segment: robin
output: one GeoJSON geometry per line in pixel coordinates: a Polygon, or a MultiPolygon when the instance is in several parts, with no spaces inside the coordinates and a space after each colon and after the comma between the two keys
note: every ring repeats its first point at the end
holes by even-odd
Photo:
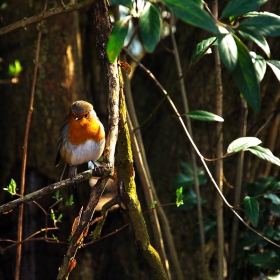
{"type": "Polygon", "coordinates": [[[69,177],[74,184],[74,176],[76,175],[77,165],[91,161],[95,161],[102,155],[105,144],[105,133],[104,128],[91,104],[85,101],[80,100],[73,103],[68,114],[65,118],[60,129],[60,136],[57,143],[57,154],[55,163],[55,167],[59,164],[60,158],[64,159],[66,163],[60,179],[61,181],[67,165],[69,165],[69,177]]]}

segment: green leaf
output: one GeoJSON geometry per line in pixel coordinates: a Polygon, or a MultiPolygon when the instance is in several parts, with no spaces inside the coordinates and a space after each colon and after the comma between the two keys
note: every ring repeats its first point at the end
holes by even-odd
{"type": "Polygon", "coordinates": [[[199,59],[204,55],[207,54],[212,53],[210,47],[214,45],[217,45],[217,37],[211,37],[207,39],[202,41],[198,44],[197,45],[191,57],[191,61],[190,65],[192,65],[196,64],[199,59]]]}
{"type": "Polygon", "coordinates": [[[183,193],[183,187],[180,187],[180,188],[176,190],[176,203],[177,207],[178,207],[184,204],[183,201],[184,196],[183,193]]]}
{"type": "Polygon", "coordinates": [[[240,138],[239,138],[230,143],[229,147],[228,145],[227,153],[233,153],[240,152],[238,151],[244,150],[252,146],[257,146],[263,142],[259,139],[255,137],[242,137],[240,138]]]}
{"type": "Polygon", "coordinates": [[[62,219],[63,215],[61,213],[58,217],[56,222],[62,222],[62,219]]]}
{"type": "Polygon", "coordinates": [[[53,209],[51,209],[51,218],[55,223],[56,219],[55,213],[53,209]]]}
{"type": "Polygon", "coordinates": [[[127,17],[123,19],[116,22],[114,26],[108,42],[107,48],[107,52],[108,58],[110,62],[114,62],[117,58],[124,44],[124,41],[128,32],[128,27],[129,21],[131,17],[127,15],[127,17]]]}
{"type": "Polygon", "coordinates": [[[54,199],[62,201],[63,199],[63,197],[61,197],[59,190],[57,190],[54,196],[51,197],[54,198],[54,199]]]}
{"type": "Polygon", "coordinates": [[[221,59],[224,64],[229,71],[233,71],[236,67],[236,66],[238,59],[238,52],[237,47],[235,41],[233,37],[225,28],[221,27],[220,28],[221,34],[218,35],[218,48],[221,59]]]}
{"type": "Polygon", "coordinates": [[[130,0],[109,0],[110,4],[115,4],[124,6],[128,8],[132,8],[132,1],[130,0]]]}
{"type": "Polygon", "coordinates": [[[207,30],[216,34],[219,34],[219,30],[211,16],[204,10],[203,11],[202,7],[195,2],[191,0],[162,0],[162,1],[176,16],[182,20],[187,23],[201,28],[205,30],[207,30]]]}
{"type": "Polygon", "coordinates": [[[8,192],[12,195],[15,195],[16,193],[17,188],[16,187],[16,183],[13,178],[12,180],[11,178],[11,180],[8,186],[6,187],[8,188],[4,188],[2,189],[8,192]]]}
{"type": "Polygon", "coordinates": [[[258,146],[254,146],[247,149],[247,150],[251,152],[255,155],[262,159],[272,163],[278,166],[280,166],[280,159],[274,156],[270,150],[269,149],[258,146]]]}
{"type": "Polygon", "coordinates": [[[149,3],[151,2],[146,2],[146,4],[141,15],[139,19],[139,30],[142,42],[147,52],[153,52],[160,38],[161,30],[161,17],[158,9],[155,4],[149,3]]]}
{"type": "Polygon", "coordinates": [[[151,209],[155,208],[156,204],[157,206],[157,201],[152,201],[150,208],[151,209]]]}
{"type": "Polygon", "coordinates": [[[256,73],[258,81],[260,82],[262,81],[266,71],[266,62],[264,58],[262,56],[258,55],[254,52],[250,52],[250,53],[252,60],[253,64],[255,68],[256,73]]]}
{"type": "Polygon", "coordinates": [[[249,255],[248,262],[252,265],[265,269],[274,270],[278,270],[280,267],[280,257],[277,255],[272,251],[265,251],[264,253],[260,254],[255,254],[249,255]]]}
{"type": "Polygon", "coordinates": [[[221,17],[225,18],[225,17],[241,15],[257,9],[260,6],[264,4],[268,0],[233,0],[231,1],[230,1],[223,11],[221,17]]]}
{"type": "Polygon", "coordinates": [[[252,12],[245,15],[244,16],[245,19],[241,21],[238,30],[245,31],[243,32],[248,32],[250,31],[259,34],[270,36],[279,36],[280,34],[280,16],[277,15],[272,13],[266,12],[252,12]]]}
{"type": "Polygon", "coordinates": [[[259,205],[256,199],[252,197],[246,196],[244,199],[244,206],[245,212],[247,216],[251,222],[254,227],[256,227],[258,223],[259,215],[259,205]]]}
{"type": "Polygon", "coordinates": [[[14,64],[9,64],[9,75],[14,76],[18,76],[22,70],[22,67],[19,61],[20,60],[16,60],[15,59],[14,64]]]}
{"type": "Polygon", "coordinates": [[[280,205],[280,198],[275,194],[270,193],[263,196],[265,197],[263,198],[270,199],[272,203],[276,205],[280,205]]]}
{"type": "Polygon", "coordinates": [[[238,61],[235,69],[232,73],[234,80],[240,91],[249,104],[256,112],[260,112],[260,86],[257,77],[256,73],[255,68],[252,61],[251,56],[246,46],[235,36],[234,37],[238,51],[238,61]]]}
{"type": "Polygon", "coordinates": [[[193,2],[197,4],[200,8],[203,8],[203,5],[202,0],[192,0],[193,2]]]}
{"type": "Polygon", "coordinates": [[[254,42],[264,51],[268,58],[270,58],[271,54],[270,52],[270,48],[268,44],[266,39],[265,38],[262,34],[257,34],[249,30],[247,30],[247,32],[242,31],[238,30],[238,31],[242,37],[248,40],[252,40],[254,42]]]}
{"type": "Polygon", "coordinates": [[[70,206],[74,204],[73,200],[73,196],[71,193],[69,200],[65,202],[67,203],[64,205],[69,206],[70,206]]]}
{"type": "Polygon", "coordinates": [[[280,61],[274,60],[267,60],[266,63],[268,63],[266,64],[270,66],[276,76],[276,77],[280,83],[280,61]]]}
{"type": "Polygon", "coordinates": [[[194,119],[204,121],[214,121],[223,122],[224,120],[223,118],[219,116],[209,112],[201,110],[197,110],[186,113],[186,115],[194,119]]]}

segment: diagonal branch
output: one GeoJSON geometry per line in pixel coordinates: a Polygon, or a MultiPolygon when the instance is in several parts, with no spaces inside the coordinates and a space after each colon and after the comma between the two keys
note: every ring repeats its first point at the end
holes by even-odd
{"type": "MultiPolygon", "coordinates": [[[[73,184],[70,179],[67,179],[62,181],[51,184],[41,189],[29,194],[27,194],[19,198],[9,202],[0,206],[0,214],[4,213],[5,214],[11,211],[18,206],[23,204],[27,204],[40,198],[46,195],[54,192],[62,188],[67,187],[73,186],[73,184]]],[[[110,172],[110,168],[106,168],[102,174],[99,169],[96,169],[88,170],[84,172],[77,174],[74,179],[76,184],[87,180],[88,180],[93,177],[99,177],[103,174],[105,176],[109,176],[110,172]]]]}
{"type": "Polygon", "coordinates": [[[11,24],[0,29],[0,35],[3,35],[16,30],[20,28],[24,28],[32,24],[36,23],[53,16],[66,13],[71,12],[85,8],[91,5],[96,1],[94,0],[88,0],[81,3],[76,4],[70,3],[66,5],[64,6],[66,7],[58,7],[52,8],[46,11],[44,11],[36,15],[32,16],[28,18],[24,18],[21,20],[17,22],[11,24]]]}

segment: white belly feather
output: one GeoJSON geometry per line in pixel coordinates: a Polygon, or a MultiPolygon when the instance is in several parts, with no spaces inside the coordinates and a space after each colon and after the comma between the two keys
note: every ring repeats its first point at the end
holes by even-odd
{"type": "Polygon", "coordinates": [[[85,144],[76,146],[69,143],[66,144],[61,150],[61,154],[65,154],[66,156],[66,162],[71,165],[79,165],[86,162],[98,160],[100,156],[101,156],[104,149],[105,143],[105,139],[104,139],[98,143],[94,142],[96,141],[90,140],[86,141],[85,144]]]}

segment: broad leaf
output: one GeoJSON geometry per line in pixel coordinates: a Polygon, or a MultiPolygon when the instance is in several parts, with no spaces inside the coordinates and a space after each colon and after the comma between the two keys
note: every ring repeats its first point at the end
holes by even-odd
{"type": "Polygon", "coordinates": [[[210,47],[214,45],[217,45],[217,37],[211,37],[202,41],[198,44],[197,45],[191,57],[191,61],[190,65],[194,65],[203,55],[211,53],[211,51],[210,47]]]}
{"type": "Polygon", "coordinates": [[[254,66],[255,68],[258,81],[261,82],[265,74],[266,70],[266,62],[264,58],[262,56],[258,55],[254,52],[250,52],[254,66]]]}
{"type": "Polygon", "coordinates": [[[264,198],[269,199],[271,200],[273,204],[280,205],[280,198],[275,194],[270,193],[265,195],[264,194],[264,198]]]}
{"type": "Polygon", "coordinates": [[[279,36],[280,34],[280,16],[277,15],[272,13],[267,12],[263,12],[259,13],[257,12],[254,12],[244,15],[245,19],[241,21],[238,30],[245,31],[243,32],[248,32],[250,31],[259,34],[270,36],[279,36]]]}
{"type": "Polygon", "coordinates": [[[226,67],[229,71],[233,71],[235,69],[238,59],[238,53],[236,44],[234,39],[232,35],[224,28],[223,29],[222,34],[218,35],[218,48],[221,59],[226,67]]]}
{"type": "Polygon", "coordinates": [[[214,121],[223,122],[224,120],[223,118],[219,116],[209,112],[201,110],[196,110],[188,113],[186,115],[194,119],[204,121],[214,121]]]}
{"type": "Polygon", "coordinates": [[[280,61],[274,60],[267,60],[266,62],[271,68],[279,81],[280,83],[280,61]]]}
{"type": "Polygon", "coordinates": [[[114,26],[108,42],[107,48],[107,52],[108,58],[111,62],[114,62],[117,58],[124,44],[124,41],[128,32],[128,24],[131,17],[129,16],[125,18],[116,22],[114,26]]]}
{"type": "Polygon", "coordinates": [[[251,222],[254,227],[256,227],[258,223],[259,215],[259,205],[256,199],[252,197],[246,196],[244,199],[244,206],[245,212],[247,216],[251,222]]]}
{"type": "Polygon", "coordinates": [[[255,68],[252,61],[251,56],[246,46],[235,36],[234,37],[238,51],[238,61],[235,70],[232,72],[234,80],[240,91],[251,107],[258,113],[260,109],[260,86],[257,77],[256,73],[255,68]]]}
{"type": "Polygon", "coordinates": [[[251,152],[255,155],[262,159],[277,165],[280,166],[280,159],[273,155],[271,151],[269,149],[258,146],[253,146],[255,147],[249,147],[247,150],[251,152]]]}
{"type": "Polygon", "coordinates": [[[110,4],[115,4],[124,6],[128,8],[132,8],[132,1],[130,0],[109,0],[110,4]]]}
{"type": "Polygon", "coordinates": [[[259,139],[255,137],[242,137],[240,138],[239,138],[230,143],[229,147],[228,145],[227,153],[235,153],[253,146],[257,146],[263,142],[259,139]]]}
{"type": "Polygon", "coordinates": [[[196,3],[196,1],[186,0],[162,0],[163,3],[179,18],[185,22],[192,25],[196,26],[214,33],[217,34],[219,33],[219,30],[215,23],[215,22],[208,13],[204,10],[203,10],[201,6],[196,3]]]}
{"type": "Polygon", "coordinates": [[[273,252],[267,251],[263,252],[265,253],[259,254],[260,253],[256,254],[249,255],[248,262],[252,265],[265,269],[274,270],[278,270],[280,267],[280,257],[273,252]]]}
{"type": "Polygon", "coordinates": [[[146,4],[142,13],[139,19],[139,29],[141,38],[144,46],[148,53],[149,52],[153,52],[160,38],[161,30],[161,19],[159,11],[155,4],[151,4],[150,2],[146,2],[146,4]]]}
{"type": "Polygon", "coordinates": [[[246,31],[248,32],[240,31],[241,30],[237,31],[240,33],[242,37],[248,40],[252,40],[254,42],[264,51],[268,58],[270,58],[271,54],[270,52],[270,48],[267,42],[267,41],[263,35],[259,34],[257,34],[249,30],[246,31]]]}
{"type": "Polygon", "coordinates": [[[268,1],[266,0],[233,0],[231,1],[230,1],[223,11],[221,16],[224,18],[227,17],[231,16],[235,16],[247,13],[251,11],[255,10],[260,6],[266,2],[268,1]]]}

